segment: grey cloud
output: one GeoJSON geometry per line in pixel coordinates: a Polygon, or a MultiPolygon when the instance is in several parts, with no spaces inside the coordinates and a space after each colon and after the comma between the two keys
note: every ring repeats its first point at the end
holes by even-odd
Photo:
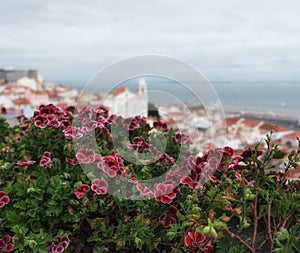
{"type": "Polygon", "coordinates": [[[0,66],[34,65],[47,76],[51,79],[86,79],[90,73],[98,67],[109,64],[119,59],[145,53],[169,55],[186,61],[206,72],[210,79],[235,78],[244,79],[256,77],[261,78],[300,78],[295,69],[299,64],[300,26],[298,14],[300,7],[300,2],[293,0],[285,1],[257,0],[249,2],[237,0],[219,1],[204,1],[192,0],[188,2],[163,0],[143,1],[134,0],[116,1],[105,1],[93,0],[89,1],[75,0],[64,1],[12,0],[3,2],[0,11],[0,66]],[[277,72],[281,67],[285,72],[277,72]],[[68,70],[63,71],[66,65],[68,70]]]}

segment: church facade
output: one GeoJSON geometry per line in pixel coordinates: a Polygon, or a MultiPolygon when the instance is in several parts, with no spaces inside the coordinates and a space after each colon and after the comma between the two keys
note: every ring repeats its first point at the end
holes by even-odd
{"type": "Polygon", "coordinates": [[[137,86],[137,93],[132,92],[126,87],[120,87],[112,93],[107,95],[103,100],[103,105],[109,109],[110,113],[122,116],[125,118],[130,117],[138,116],[138,115],[147,117],[148,107],[148,97],[147,86],[146,82],[144,78],[139,78],[137,86]]]}

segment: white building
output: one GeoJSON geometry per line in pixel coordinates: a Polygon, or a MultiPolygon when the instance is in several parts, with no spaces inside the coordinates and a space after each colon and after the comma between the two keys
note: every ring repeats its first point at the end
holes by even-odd
{"type": "Polygon", "coordinates": [[[126,87],[121,87],[112,93],[105,96],[103,100],[103,105],[109,109],[110,113],[118,115],[125,117],[131,117],[140,115],[146,117],[148,109],[148,99],[147,86],[146,82],[144,78],[140,78],[137,85],[137,93],[134,93],[126,87]]]}

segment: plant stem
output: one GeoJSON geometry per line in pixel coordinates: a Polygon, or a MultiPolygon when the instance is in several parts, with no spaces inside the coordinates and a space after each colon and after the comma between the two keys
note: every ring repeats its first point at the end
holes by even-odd
{"type": "Polygon", "coordinates": [[[251,246],[254,247],[255,245],[257,233],[258,222],[257,209],[258,193],[257,191],[256,193],[253,209],[254,222],[254,226],[253,233],[252,242],[251,246]]]}
{"type": "Polygon", "coordinates": [[[271,209],[273,198],[268,202],[267,218],[267,221],[268,233],[271,245],[270,248],[270,252],[272,252],[274,244],[273,236],[272,235],[271,220],[271,209]]]}
{"type": "Polygon", "coordinates": [[[285,228],[286,225],[288,221],[291,217],[293,214],[293,212],[289,213],[285,219],[284,218],[279,229],[281,228],[285,228]]]}
{"type": "Polygon", "coordinates": [[[254,249],[248,244],[239,236],[230,231],[230,230],[226,228],[227,229],[224,229],[227,234],[232,238],[236,239],[241,243],[252,253],[256,253],[254,249]]]}

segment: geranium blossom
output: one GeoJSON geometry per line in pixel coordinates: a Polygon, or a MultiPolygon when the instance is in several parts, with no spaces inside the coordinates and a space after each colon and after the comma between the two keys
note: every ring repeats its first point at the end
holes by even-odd
{"type": "Polygon", "coordinates": [[[91,149],[86,148],[82,147],[77,151],[76,156],[77,159],[80,164],[90,164],[94,162],[95,160],[95,152],[91,149]]]}
{"type": "Polygon", "coordinates": [[[0,253],[7,252],[12,252],[14,247],[13,239],[12,238],[10,235],[5,235],[4,237],[0,239],[0,253]]]}
{"type": "Polygon", "coordinates": [[[146,197],[148,197],[152,195],[153,195],[153,193],[149,188],[145,186],[141,183],[137,183],[136,186],[138,190],[141,194],[142,195],[146,197]]]}
{"type": "Polygon", "coordinates": [[[90,187],[86,184],[82,184],[81,186],[76,189],[75,190],[75,194],[78,199],[84,198],[83,197],[86,193],[90,191],[90,187]]]}
{"type": "Polygon", "coordinates": [[[92,182],[91,189],[98,195],[102,195],[107,193],[108,183],[107,184],[106,180],[102,179],[94,179],[92,182]]]}
{"type": "Polygon", "coordinates": [[[46,151],[46,153],[45,151],[40,161],[40,166],[44,168],[45,169],[51,168],[51,164],[50,166],[51,160],[51,152],[46,151]]]}
{"type": "Polygon", "coordinates": [[[177,142],[181,142],[179,143],[184,145],[187,144],[188,144],[192,145],[193,143],[192,139],[187,135],[179,132],[177,132],[173,137],[177,142]]]}
{"type": "Polygon", "coordinates": [[[165,122],[157,121],[153,123],[153,127],[160,130],[164,132],[168,132],[169,130],[169,128],[165,122]]]}
{"type": "Polygon", "coordinates": [[[174,186],[171,184],[167,184],[159,183],[156,188],[156,190],[154,194],[156,201],[161,202],[166,204],[170,204],[175,197],[176,197],[176,193],[174,193],[174,186]]]}
{"type": "Polygon", "coordinates": [[[166,210],[159,218],[162,221],[164,229],[165,228],[170,228],[168,227],[172,224],[175,224],[177,221],[177,215],[178,210],[175,206],[171,205],[166,210]]]}
{"type": "Polygon", "coordinates": [[[34,117],[34,124],[35,126],[43,129],[44,128],[48,126],[49,122],[49,120],[46,114],[42,114],[44,115],[38,115],[34,117]]]}
{"type": "Polygon", "coordinates": [[[37,162],[35,161],[30,160],[32,161],[24,161],[20,160],[16,163],[19,165],[21,165],[25,167],[29,167],[28,166],[33,164],[37,162]]]}
{"type": "Polygon", "coordinates": [[[65,249],[68,248],[70,241],[68,237],[66,236],[56,236],[56,241],[51,243],[51,245],[49,247],[48,253],[60,253],[64,252],[65,249]]]}
{"type": "Polygon", "coordinates": [[[0,191],[0,208],[4,207],[6,205],[10,202],[10,199],[6,192],[2,191],[0,191]]]}
{"type": "Polygon", "coordinates": [[[131,148],[135,150],[140,149],[148,149],[150,148],[150,144],[145,141],[144,138],[140,137],[134,137],[133,141],[132,139],[132,144],[129,145],[129,148],[131,148]]]}
{"type": "Polygon", "coordinates": [[[213,242],[205,236],[197,232],[187,232],[189,233],[185,236],[184,241],[186,246],[193,249],[194,250],[202,250],[199,252],[207,253],[214,252],[214,249],[213,242]]]}
{"type": "Polygon", "coordinates": [[[3,115],[7,114],[7,110],[6,107],[1,107],[1,112],[3,115]]]}
{"type": "Polygon", "coordinates": [[[79,164],[79,163],[76,157],[72,158],[66,157],[65,161],[66,159],[66,163],[67,162],[72,165],[74,165],[74,166],[79,164]]]}
{"type": "Polygon", "coordinates": [[[122,177],[123,176],[128,174],[124,166],[123,159],[114,151],[112,151],[111,154],[103,157],[101,159],[97,164],[97,167],[101,169],[110,177],[115,177],[117,173],[117,172],[121,172],[122,177]]]}

